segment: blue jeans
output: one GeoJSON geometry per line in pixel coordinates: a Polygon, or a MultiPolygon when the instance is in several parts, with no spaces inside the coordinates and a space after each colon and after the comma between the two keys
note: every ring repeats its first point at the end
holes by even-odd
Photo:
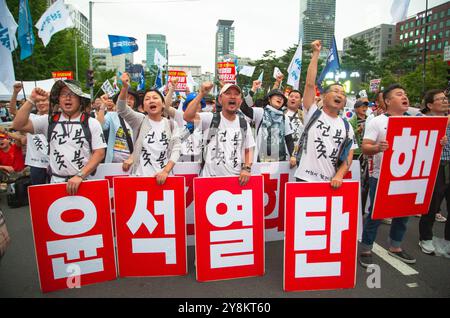
{"type": "MultiPolygon", "coordinates": [[[[371,251],[377,235],[377,231],[380,224],[381,224],[381,220],[373,220],[371,216],[372,216],[373,203],[374,202],[378,179],[371,177],[369,179],[369,194],[371,202],[369,209],[369,214],[364,222],[362,238],[362,251],[365,252],[371,251]]],[[[390,238],[389,242],[390,246],[396,248],[400,247],[402,241],[406,232],[409,217],[404,217],[400,218],[394,218],[391,225],[389,237],[390,238]]]]}

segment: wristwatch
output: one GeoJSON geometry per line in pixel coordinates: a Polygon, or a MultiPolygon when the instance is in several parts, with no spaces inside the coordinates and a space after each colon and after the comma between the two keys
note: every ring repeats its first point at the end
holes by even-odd
{"type": "Polygon", "coordinates": [[[241,169],[242,170],[244,170],[250,173],[251,173],[251,166],[249,165],[242,164],[241,169]]]}
{"type": "Polygon", "coordinates": [[[75,176],[79,177],[84,180],[84,175],[82,171],[80,169],[77,174],[75,176]]]}

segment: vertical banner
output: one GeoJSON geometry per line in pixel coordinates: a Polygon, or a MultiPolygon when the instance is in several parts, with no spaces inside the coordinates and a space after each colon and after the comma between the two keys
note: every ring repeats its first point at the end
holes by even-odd
{"type": "Polygon", "coordinates": [[[125,177],[114,179],[114,194],[116,210],[116,222],[117,244],[119,275],[123,277],[142,276],[164,276],[187,275],[186,229],[185,222],[184,178],[180,177],[169,177],[163,186],[158,186],[154,177],[125,177]]]}
{"type": "Polygon", "coordinates": [[[217,65],[218,71],[219,81],[226,83],[231,83],[236,84],[236,71],[234,62],[218,62],[217,65]]]}
{"type": "Polygon", "coordinates": [[[195,236],[196,266],[197,280],[202,282],[258,276],[262,276],[264,272],[264,221],[263,198],[263,180],[261,176],[251,178],[249,182],[245,187],[240,187],[238,177],[198,178],[194,180],[195,215],[195,236]]]}
{"type": "Polygon", "coordinates": [[[29,187],[30,210],[41,290],[47,292],[71,288],[79,288],[86,285],[112,280],[117,277],[116,270],[110,210],[107,181],[86,181],[80,186],[77,195],[71,196],[67,194],[66,184],[42,185],[29,187]]]}
{"type": "Polygon", "coordinates": [[[428,213],[430,203],[440,162],[442,147],[439,142],[446,135],[447,117],[389,117],[386,139],[390,147],[383,155],[372,217],[374,219],[402,217],[428,213]]]}
{"type": "Polygon", "coordinates": [[[168,82],[169,82],[174,78],[178,78],[178,80],[179,80],[175,89],[176,92],[185,92],[187,87],[187,76],[186,72],[182,71],[174,70],[170,70],[168,74],[168,82]]]}
{"type": "Polygon", "coordinates": [[[286,183],[286,207],[284,257],[284,291],[324,290],[348,288],[354,288],[356,281],[357,222],[358,214],[359,183],[354,181],[345,181],[339,190],[333,190],[328,182],[308,183],[286,183]]]}

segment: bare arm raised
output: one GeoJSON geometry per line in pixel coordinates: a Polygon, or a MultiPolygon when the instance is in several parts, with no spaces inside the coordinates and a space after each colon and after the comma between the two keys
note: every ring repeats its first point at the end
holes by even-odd
{"type": "Polygon", "coordinates": [[[308,111],[310,107],[314,104],[315,100],[315,84],[317,75],[319,55],[322,48],[321,43],[318,39],[311,44],[313,52],[311,60],[308,68],[305,87],[303,99],[303,107],[308,111]]]}

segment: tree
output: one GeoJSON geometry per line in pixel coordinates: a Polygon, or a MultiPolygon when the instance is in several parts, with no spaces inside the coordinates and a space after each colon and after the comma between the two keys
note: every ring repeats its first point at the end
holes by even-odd
{"type": "Polygon", "coordinates": [[[363,39],[352,39],[351,37],[349,50],[346,51],[341,60],[341,69],[351,73],[354,72],[359,72],[363,83],[369,81],[371,76],[376,73],[377,67],[376,58],[371,53],[372,49],[369,45],[367,41],[363,39]]]}
{"type": "Polygon", "coordinates": [[[387,77],[392,78],[397,81],[399,81],[400,77],[414,71],[416,67],[416,63],[415,62],[417,54],[414,51],[412,46],[406,46],[398,45],[393,47],[392,47],[385,51],[379,64],[379,75],[384,78],[387,77]]]}
{"type": "MultiPolygon", "coordinates": [[[[53,71],[73,71],[75,79],[76,64],[75,51],[75,43],[77,43],[78,67],[79,80],[84,88],[86,80],[85,75],[89,65],[89,54],[87,45],[84,44],[79,33],[76,29],[66,29],[55,34],[46,48],[37,34],[37,29],[33,26],[33,34],[35,39],[35,43],[32,56],[20,62],[20,45],[13,53],[15,75],[17,80],[31,81],[51,78],[53,71]]],[[[32,19],[34,25],[47,9],[47,1],[29,1],[30,11],[32,19]]],[[[18,21],[19,13],[18,0],[7,0],[7,5],[16,21],[18,21]]]]}

